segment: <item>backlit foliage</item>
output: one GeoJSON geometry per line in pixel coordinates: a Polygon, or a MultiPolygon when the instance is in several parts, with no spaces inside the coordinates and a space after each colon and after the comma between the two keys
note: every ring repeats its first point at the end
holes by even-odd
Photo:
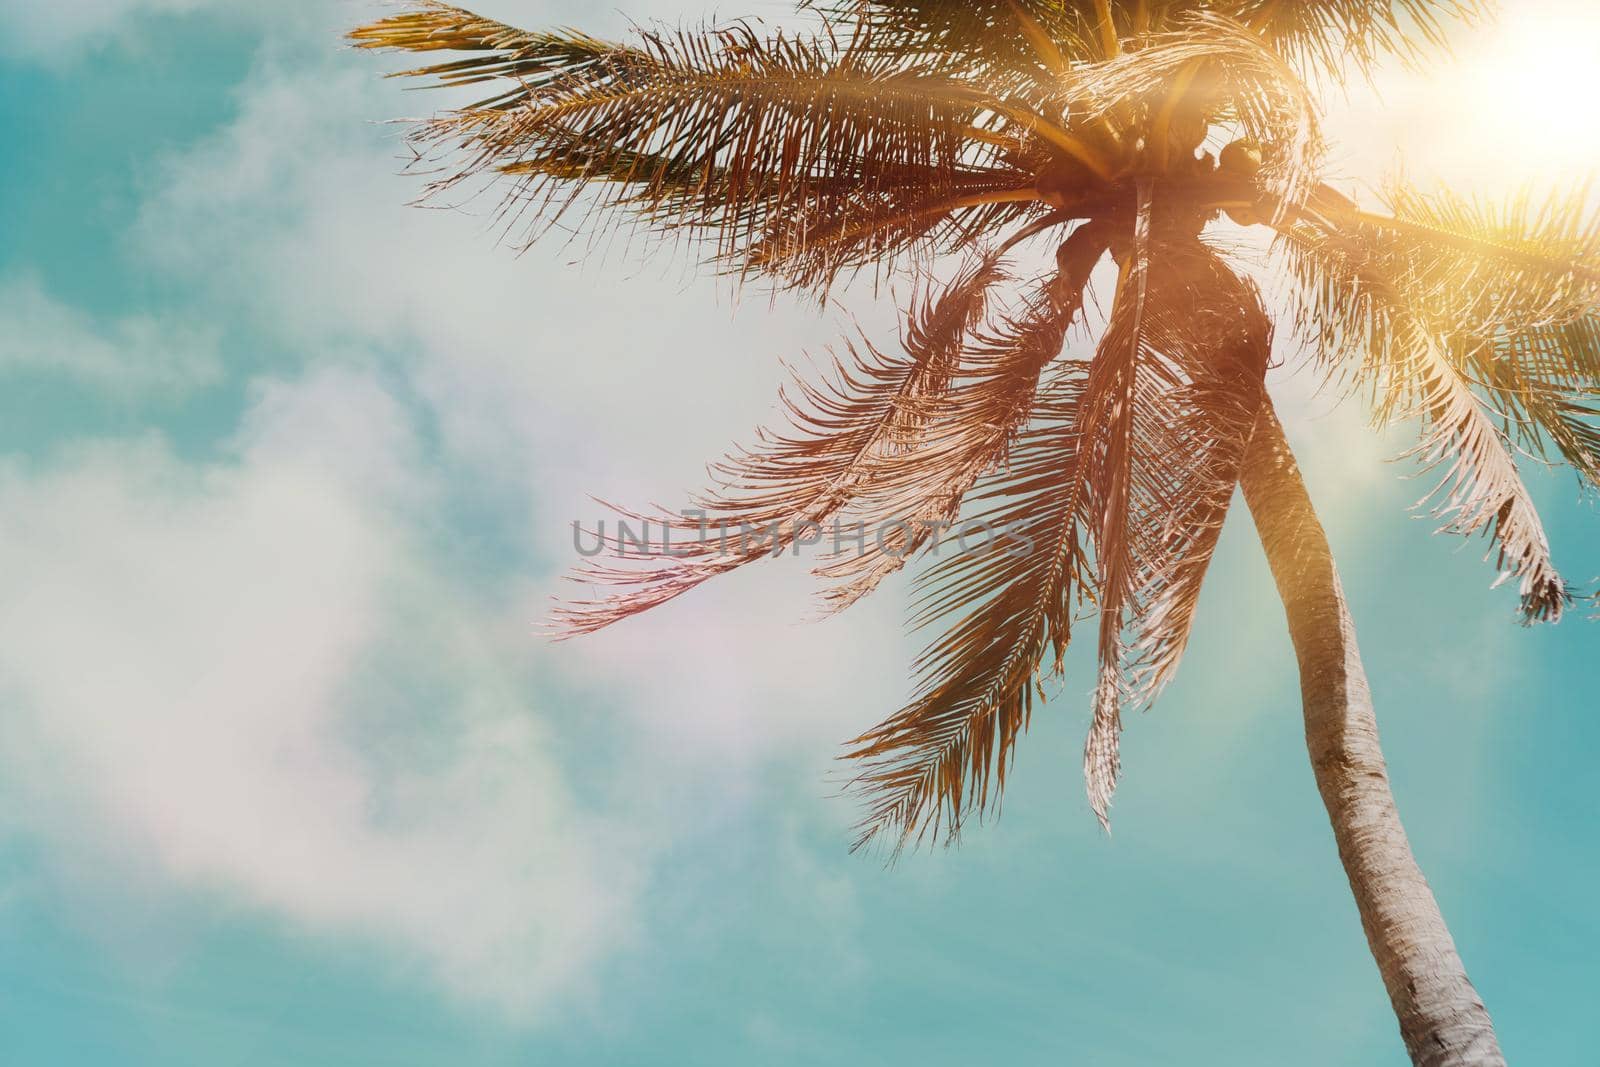
{"type": "Polygon", "coordinates": [[[913,623],[937,633],[919,660],[911,703],[851,745],[867,807],[860,841],[950,837],[996,803],[1044,674],[1059,673],[1074,623],[1095,618],[1100,667],[1084,764],[1092,808],[1104,821],[1118,776],[1122,713],[1153,698],[1176,671],[1258,413],[1275,330],[1259,293],[1217,239],[1218,217],[1270,228],[1290,299],[1296,347],[1339,387],[1370,399],[1379,422],[1420,426],[1417,454],[1439,479],[1431,504],[1447,529],[1492,538],[1503,579],[1518,583],[1527,620],[1556,620],[1571,600],[1517,466],[1517,452],[1566,464],[1600,487],[1600,223],[1585,212],[1585,194],[1495,206],[1394,183],[1384,212],[1365,211],[1329,186],[1315,90],[1364,73],[1385,56],[1423,63],[1452,23],[1478,15],[1475,4],[1437,0],[1134,2],[1042,0],[828,0],[808,4],[813,30],[779,34],[740,21],[697,30],[640,29],[624,44],[567,31],[525,32],[427,1],[352,33],[359,47],[441,54],[402,74],[449,86],[483,86],[481,100],[416,125],[418,158],[441,162],[432,193],[489,180],[514,239],[529,243],[557,222],[597,237],[621,228],[685,243],[723,271],[821,297],[854,274],[913,278],[917,291],[897,345],[860,338],[842,344],[824,381],[798,380],[782,399],[787,422],[714,467],[717,484],[697,502],[712,529],[776,529],[774,541],[697,543],[700,520],[638,514],[671,534],[679,555],[592,564],[577,576],[613,593],[558,611],[565,632],[588,633],[659,605],[837,520],[897,532],[820,564],[829,607],[849,606],[968,515],[1018,535],[944,553],[917,580],[913,623]],[[1118,278],[1092,356],[1064,355],[1069,332],[1083,325],[1091,272],[1110,260],[1118,278]],[[1033,277],[1028,251],[1056,247],[1056,269],[1033,277]],[[942,285],[934,275],[953,256],[965,261],[942,285]]]}

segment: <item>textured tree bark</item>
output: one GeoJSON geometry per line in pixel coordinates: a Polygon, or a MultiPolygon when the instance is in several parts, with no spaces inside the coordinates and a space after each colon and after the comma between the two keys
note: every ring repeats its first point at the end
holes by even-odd
{"type": "Polygon", "coordinates": [[[1360,660],[1353,626],[1328,543],[1279,422],[1269,403],[1263,410],[1242,473],[1242,486],[1285,607],[1300,672],[1307,743],[1316,781],[1327,810],[1371,950],[1388,991],[1411,1060],[1419,1067],[1505,1067],[1488,1012],[1470,981],[1430,889],[1411,852],[1391,794],[1368,683],[1360,660]]]}

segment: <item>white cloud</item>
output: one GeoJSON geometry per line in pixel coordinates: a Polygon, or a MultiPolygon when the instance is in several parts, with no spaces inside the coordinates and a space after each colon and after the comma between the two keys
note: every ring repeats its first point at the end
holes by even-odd
{"type": "MultiPolygon", "coordinates": [[[[237,0],[0,0],[0,18],[8,31],[0,40],[0,56],[59,66],[81,61],[95,49],[116,45],[138,45],[140,33],[160,24],[160,20],[204,13],[252,26],[278,44],[290,39],[301,44],[324,45],[347,28],[406,7],[402,0],[281,0],[273,4],[244,3],[237,0]]],[[[748,0],[739,12],[722,12],[709,0],[633,0],[625,5],[597,6],[582,0],[475,0],[461,5],[487,17],[526,27],[581,25],[588,32],[618,37],[636,23],[692,24],[725,16],[753,16],[773,26],[799,22],[792,5],[781,0],[748,0]]]]}
{"type": "Polygon", "coordinates": [[[428,493],[403,471],[416,443],[397,404],[362,375],[334,372],[264,389],[229,459],[197,467],[178,462],[156,441],[92,446],[40,473],[8,472],[0,483],[0,566],[10,578],[0,613],[0,680],[7,697],[0,751],[29,822],[62,849],[113,857],[113,872],[133,870],[188,890],[213,890],[316,931],[367,934],[423,962],[454,992],[526,1017],[625,939],[638,872],[636,839],[574,801],[528,700],[517,656],[497,646],[498,614],[458,594],[432,569],[404,514],[428,493]]]}
{"type": "MultiPolygon", "coordinates": [[[[533,632],[551,583],[513,572],[488,604],[443,572],[453,479],[521,511],[532,549],[561,566],[571,557],[568,520],[596,514],[586,490],[624,501],[673,500],[711,458],[772,408],[776,361],[833,336],[838,325],[804,311],[749,306],[735,319],[713,284],[592,267],[576,271],[549,245],[518,261],[466,216],[411,210],[394,142],[374,133],[372,120],[415,109],[419,98],[382,83],[371,57],[323,51],[288,62],[271,49],[240,91],[237,120],[170,163],[132,241],[138,259],[189,284],[203,314],[240,317],[325,371],[290,382],[260,383],[234,445],[219,462],[181,463],[155,442],[108,444],[0,484],[0,567],[27,576],[0,611],[0,678],[12,693],[0,758],[26,791],[30,824],[81,869],[144,870],[153,891],[204,889],[317,932],[366,935],[415,957],[458,994],[530,1019],[588,978],[625,942],[657,850],[685,844],[800,783],[813,800],[832,793],[836,745],[890,710],[903,693],[897,604],[885,598],[827,626],[803,627],[802,566],[765,566],[595,640],[548,649],[533,632]],[[586,768],[556,761],[547,734],[561,723],[544,682],[594,701],[613,768],[569,789],[586,768]],[[440,437],[436,454],[379,378],[407,397],[440,437]],[[360,353],[387,352],[382,376],[362,372],[360,353]]],[[[824,815],[842,830],[852,807],[831,801],[824,815]]],[[[544,9],[517,16],[532,25],[563,21],[544,9]]],[[[352,12],[334,4],[312,21],[344,21],[352,12]]]]}
{"type": "Polygon", "coordinates": [[[0,48],[0,54],[57,61],[75,56],[81,49],[100,44],[124,31],[136,19],[153,15],[181,15],[215,5],[219,0],[74,0],[68,3],[41,3],[36,0],[0,0],[0,19],[8,28],[0,48]]]}
{"type": "Polygon", "coordinates": [[[180,396],[219,380],[222,371],[217,330],[196,327],[164,316],[134,315],[102,323],[49,295],[34,276],[22,275],[0,279],[0,370],[25,370],[33,373],[64,377],[121,399],[180,396]]]}
{"type": "MultiPolygon", "coordinates": [[[[335,341],[418,352],[418,383],[440,407],[446,435],[493,471],[515,468],[518,480],[552,491],[554,478],[576,506],[584,489],[627,499],[700,480],[700,465],[771,412],[779,376],[775,358],[818,349],[840,336],[842,321],[753,297],[735,316],[724,285],[707,278],[686,282],[669,262],[615,254],[592,257],[553,238],[521,258],[496,243],[482,203],[456,211],[420,211],[405,204],[421,190],[417,178],[398,176],[403,152],[393,128],[375,132],[374,120],[417,111],[420,98],[379,80],[380,62],[346,54],[336,62],[287,69],[269,64],[251,77],[234,124],[170,164],[167,182],[140,219],[137,252],[198,282],[216,302],[241,308],[262,326],[309,353],[335,341]]],[[[883,325],[882,309],[868,307],[863,318],[883,325]]]]}
{"type": "MultiPolygon", "coordinates": [[[[417,99],[375,79],[373,64],[358,56],[352,63],[257,71],[233,125],[170,164],[168,183],[140,220],[137,251],[196,281],[312,357],[334,343],[413,352],[407,371],[438,423],[449,458],[476,481],[496,483],[526,507],[529,543],[561,567],[574,558],[569,523],[603,515],[587,494],[625,503],[676,502],[703,480],[703,465],[772,414],[780,375],[777,359],[819,349],[839,336],[843,320],[755,296],[734,314],[724,285],[710,278],[685,282],[662,260],[640,268],[625,255],[574,266],[581,251],[546,242],[521,258],[494,244],[480,216],[407,207],[416,180],[397,176],[399,153],[393,139],[372,135],[371,119],[415,109],[417,99]]],[[[888,712],[903,693],[897,604],[889,596],[825,627],[793,626],[812,611],[801,590],[804,569],[792,560],[727,582],[598,638],[561,647],[558,661],[605,685],[679,746],[743,751],[742,768],[801,737],[829,747],[888,712]],[[833,665],[821,681],[804,664],[833,665]]],[[[892,336],[886,302],[864,300],[860,320],[892,336]]],[[[527,617],[540,615],[552,585],[542,580],[528,595],[527,617]]],[[[537,26],[554,20],[535,12],[521,20],[537,26]]]]}

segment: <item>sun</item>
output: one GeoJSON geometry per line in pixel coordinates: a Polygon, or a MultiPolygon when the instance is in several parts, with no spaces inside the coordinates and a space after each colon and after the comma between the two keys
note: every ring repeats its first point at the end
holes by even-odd
{"type": "Polygon", "coordinates": [[[1482,196],[1505,197],[1527,189],[1567,188],[1600,171],[1600,0],[1501,0],[1499,12],[1476,25],[1460,27],[1450,36],[1451,53],[1409,70],[1396,62],[1379,71],[1374,83],[1325,98],[1337,163],[1345,173],[1382,185],[1380,176],[1399,172],[1423,187],[1441,182],[1482,196]]]}
{"type": "Polygon", "coordinates": [[[1504,4],[1499,18],[1474,33],[1451,72],[1436,88],[1452,97],[1450,104],[1458,131],[1482,150],[1485,165],[1501,173],[1515,172],[1537,182],[1561,181],[1600,168],[1600,108],[1595,90],[1600,69],[1600,5],[1590,0],[1519,0],[1504,4]]]}

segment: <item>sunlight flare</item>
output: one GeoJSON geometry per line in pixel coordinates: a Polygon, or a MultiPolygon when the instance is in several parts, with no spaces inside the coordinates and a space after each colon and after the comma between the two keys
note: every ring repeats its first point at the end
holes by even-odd
{"type": "Polygon", "coordinates": [[[1482,159],[1498,178],[1565,181],[1575,169],[1586,169],[1600,160],[1600,111],[1594,104],[1594,77],[1600,66],[1600,5],[1572,0],[1508,5],[1495,25],[1484,28],[1456,66],[1456,77],[1437,82],[1437,92],[1448,99],[1459,137],[1485,147],[1482,159]]]}

